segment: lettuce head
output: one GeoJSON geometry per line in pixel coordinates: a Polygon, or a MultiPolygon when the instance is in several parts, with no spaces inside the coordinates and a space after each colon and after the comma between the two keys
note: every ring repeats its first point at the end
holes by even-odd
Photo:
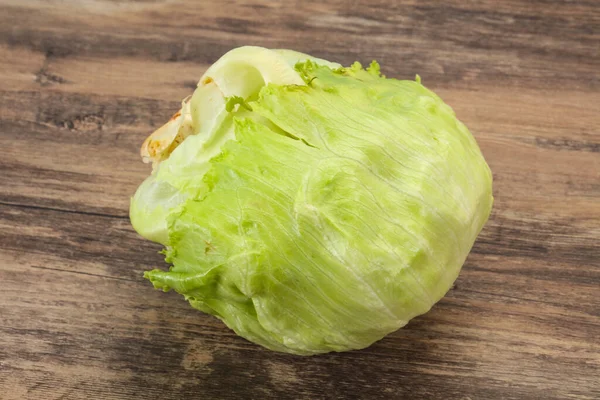
{"type": "Polygon", "coordinates": [[[155,269],[144,273],[156,288],[178,292],[196,309],[215,316],[242,337],[272,350],[304,355],[364,348],[408,323],[410,319],[428,311],[451,287],[492,208],[492,175],[472,135],[438,96],[417,81],[389,79],[381,75],[377,62],[364,69],[358,62],[348,67],[288,50],[273,50],[257,47],[241,47],[228,52],[205,72],[193,94],[182,102],[181,110],[142,144],[142,157],[153,164],[153,172],[140,186],[131,201],[130,217],[134,228],[145,238],[163,244],[170,270],[155,269]]]}

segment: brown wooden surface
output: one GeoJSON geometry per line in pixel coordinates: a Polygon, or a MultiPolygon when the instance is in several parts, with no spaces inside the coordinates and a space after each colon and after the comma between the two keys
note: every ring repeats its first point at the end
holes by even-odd
{"type": "Polygon", "coordinates": [[[1,0],[0,7],[0,398],[5,399],[428,399],[599,399],[600,389],[600,2],[594,0],[472,1],[345,1],[317,2],[233,1],[1,0]],[[364,351],[300,358],[267,351],[236,336],[215,319],[192,310],[178,294],[157,292],[142,277],[143,270],[164,265],[159,247],[137,236],[128,222],[128,198],[150,170],[138,157],[138,148],[147,134],[167,120],[207,67],[228,49],[245,44],[292,48],[345,64],[378,59],[387,76],[409,79],[419,72],[425,84],[442,96],[473,131],[494,173],[495,207],[454,288],[432,311],[364,351]]]}

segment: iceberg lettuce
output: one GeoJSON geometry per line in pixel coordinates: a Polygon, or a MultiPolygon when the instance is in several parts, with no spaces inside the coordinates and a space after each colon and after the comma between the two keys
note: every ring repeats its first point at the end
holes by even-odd
{"type": "Polygon", "coordinates": [[[194,308],[216,316],[240,336],[273,350],[303,355],[364,348],[406,324],[412,318],[428,311],[451,288],[476,238],[488,218],[492,205],[492,175],[474,138],[448,105],[419,81],[385,79],[374,61],[366,70],[358,62],[347,68],[294,51],[246,47],[231,50],[206,71],[193,95],[182,103],[182,110],[144,142],[142,156],[153,163],[153,171],[131,199],[131,223],[142,236],[165,245],[166,261],[172,265],[169,271],[155,269],[144,274],[156,288],[180,292],[194,308]]]}

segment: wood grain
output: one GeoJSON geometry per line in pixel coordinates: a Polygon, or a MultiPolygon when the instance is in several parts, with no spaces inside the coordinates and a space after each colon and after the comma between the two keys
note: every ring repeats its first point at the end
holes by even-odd
{"type": "Polygon", "coordinates": [[[356,399],[600,399],[600,112],[600,4],[596,1],[381,1],[282,2],[250,1],[207,2],[155,0],[133,1],[62,1],[0,0],[0,340],[0,386],[2,399],[356,399]],[[425,84],[443,97],[474,133],[494,173],[495,208],[452,291],[428,313],[366,350],[301,358],[269,352],[236,336],[215,319],[190,309],[179,295],[158,293],[141,277],[143,270],[164,265],[159,247],[136,236],[127,218],[129,197],[150,169],[139,160],[138,149],[146,135],[165,121],[192,90],[201,73],[226,50],[245,44],[295,49],[340,62],[379,60],[387,76],[409,79],[419,72],[425,84]]]}

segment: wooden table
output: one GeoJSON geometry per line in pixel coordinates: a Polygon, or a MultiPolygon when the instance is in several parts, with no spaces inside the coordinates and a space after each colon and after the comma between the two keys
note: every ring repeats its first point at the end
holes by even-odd
{"type": "Polygon", "coordinates": [[[283,2],[253,1],[196,2],[192,1],[65,1],[1,0],[0,11],[0,399],[414,399],[599,399],[600,389],[600,3],[596,1],[380,1],[283,2]],[[428,313],[366,350],[304,358],[267,351],[236,336],[214,318],[193,310],[178,294],[156,292],[142,276],[143,270],[164,265],[159,246],[139,238],[128,222],[129,197],[150,170],[137,155],[142,140],[176,110],[208,65],[229,49],[244,44],[295,49],[340,62],[379,60],[387,76],[411,80],[416,73],[451,105],[475,135],[494,173],[495,210],[467,261],[454,289],[428,313]]]}

